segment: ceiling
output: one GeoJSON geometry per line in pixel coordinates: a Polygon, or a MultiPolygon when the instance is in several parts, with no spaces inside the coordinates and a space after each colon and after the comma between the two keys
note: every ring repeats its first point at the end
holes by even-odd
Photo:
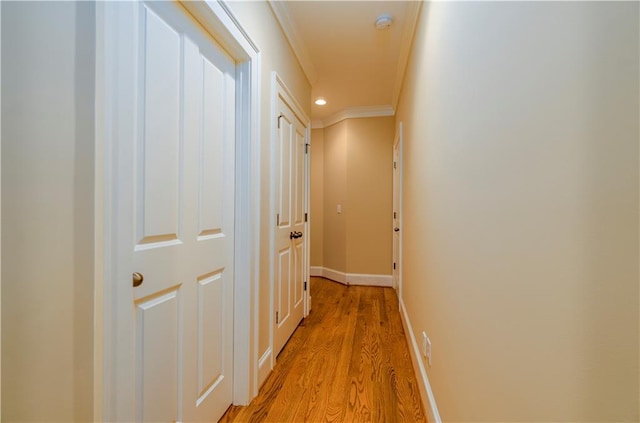
{"type": "Polygon", "coordinates": [[[394,114],[414,31],[420,2],[416,1],[343,1],[307,0],[303,1],[270,1],[271,6],[312,87],[312,100],[322,96],[328,103],[324,106],[312,105],[312,118],[314,127],[328,126],[347,117],[384,116],[394,114]],[[375,26],[376,18],[382,14],[390,14],[394,22],[389,29],[378,30],[375,26]]]}

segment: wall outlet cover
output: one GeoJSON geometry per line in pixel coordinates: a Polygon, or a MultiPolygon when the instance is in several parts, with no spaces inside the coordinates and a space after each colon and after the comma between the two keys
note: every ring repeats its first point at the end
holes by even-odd
{"type": "Polygon", "coordinates": [[[423,331],[422,334],[422,353],[423,357],[427,358],[427,354],[428,338],[426,332],[423,331]]]}
{"type": "Polygon", "coordinates": [[[422,335],[422,352],[423,358],[426,358],[429,366],[431,366],[432,345],[430,340],[426,333],[423,330],[422,335]]]}

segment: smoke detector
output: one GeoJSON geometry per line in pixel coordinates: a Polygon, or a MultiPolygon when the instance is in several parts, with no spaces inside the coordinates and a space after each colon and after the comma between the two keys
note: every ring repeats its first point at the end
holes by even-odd
{"type": "Polygon", "coordinates": [[[392,24],[392,17],[388,14],[382,14],[376,18],[375,25],[376,29],[381,30],[383,30],[389,28],[392,24]]]}

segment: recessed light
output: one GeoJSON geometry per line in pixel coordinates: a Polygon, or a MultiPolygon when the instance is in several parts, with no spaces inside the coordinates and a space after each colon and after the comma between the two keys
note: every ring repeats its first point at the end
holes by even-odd
{"type": "Polygon", "coordinates": [[[327,104],[327,102],[324,98],[320,97],[315,100],[315,104],[318,105],[322,106],[327,104]]]}

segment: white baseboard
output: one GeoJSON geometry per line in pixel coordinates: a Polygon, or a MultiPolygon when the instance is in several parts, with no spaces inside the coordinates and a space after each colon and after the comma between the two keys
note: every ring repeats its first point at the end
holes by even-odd
{"type": "Polygon", "coordinates": [[[310,266],[310,276],[323,277],[323,267],[317,266],[310,266]]]}
{"type": "Polygon", "coordinates": [[[272,371],[272,362],[273,364],[272,355],[272,350],[270,346],[260,358],[258,362],[258,387],[262,386],[262,385],[272,371]]]}
{"type": "Polygon", "coordinates": [[[392,275],[383,275],[361,274],[346,273],[324,267],[312,266],[310,269],[310,275],[322,277],[344,284],[351,285],[375,286],[386,287],[392,287],[393,285],[392,275]]]}
{"type": "Polygon", "coordinates": [[[392,275],[382,275],[360,274],[347,274],[347,283],[350,285],[378,286],[383,287],[392,287],[392,275]]]}
{"type": "Polygon", "coordinates": [[[421,356],[420,350],[413,331],[407,312],[402,299],[400,299],[400,309],[401,317],[408,343],[414,371],[418,380],[419,389],[424,407],[427,415],[427,420],[432,423],[442,423],[437,407],[436,401],[428,379],[425,366],[421,356]]]}
{"type": "Polygon", "coordinates": [[[343,284],[347,284],[347,275],[346,273],[323,267],[322,270],[322,276],[326,278],[343,284]]]}

